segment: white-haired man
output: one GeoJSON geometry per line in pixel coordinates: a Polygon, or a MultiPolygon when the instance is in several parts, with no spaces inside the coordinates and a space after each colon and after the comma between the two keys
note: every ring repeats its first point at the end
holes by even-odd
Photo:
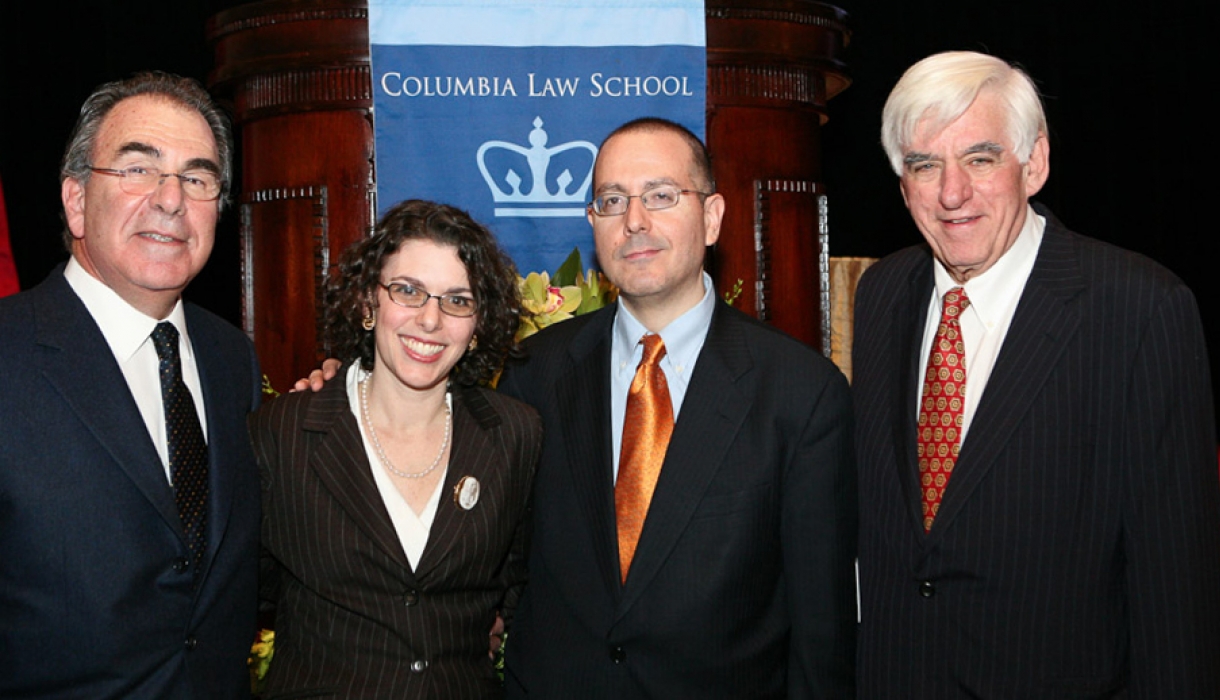
{"type": "Polygon", "coordinates": [[[908,70],[891,93],[883,117],[883,143],[925,244],[898,252],[871,268],[858,288],[854,366],[861,492],[859,694],[865,698],[1220,698],[1220,481],[1216,474],[1213,407],[1205,346],[1195,298],[1180,280],[1148,259],[1070,232],[1043,207],[1029,205],[1050,174],[1047,126],[1036,89],[1028,75],[989,55],[956,51],[928,57],[908,70]]]}

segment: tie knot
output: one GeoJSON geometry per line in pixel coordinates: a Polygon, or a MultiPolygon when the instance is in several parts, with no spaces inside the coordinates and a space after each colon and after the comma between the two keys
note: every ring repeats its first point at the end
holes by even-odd
{"type": "Polygon", "coordinates": [[[653,366],[657,365],[666,353],[666,349],[660,336],[656,334],[647,334],[641,337],[640,342],[644,347],[641,365],[648,365],[653,366]]]}
{"type": "Polygon", "coordinates": [[[970,301],[965,292],[963,287],[954,287],[946,293],[943,299],[943,313],[947,316],[956,316],[970,306],[970,301]]]}
{"type": "Polygon", "coordinates": [[[159,322],[151,335],[154,342],[159,359],[163,360],[177,356],[179,335],[175,326],[168,321],[159,322]]]}

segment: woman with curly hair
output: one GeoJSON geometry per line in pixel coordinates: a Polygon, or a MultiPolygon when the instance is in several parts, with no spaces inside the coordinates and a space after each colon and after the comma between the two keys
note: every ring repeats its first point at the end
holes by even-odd
{"type": "Polygon", "coordinates": [[[402,698],[485,698],[501,694],[489,657],[489,638],[499,614],[509,618],[524,580],[527,503],[541,442],[541,423],[532,408],[482,387],[494,374],[512,348],[519,307],[515,270],[490,233],[460,209],[411,199],[388,210],[373,234],[347,249],[327,291],[325,323],[330,353],[348,364],[318,392],[292,393],[270,402],[252,418],[251,433],[263,475],[264,599],[275,606],[275,656],[265,681],[265,697],[402,698]]]}

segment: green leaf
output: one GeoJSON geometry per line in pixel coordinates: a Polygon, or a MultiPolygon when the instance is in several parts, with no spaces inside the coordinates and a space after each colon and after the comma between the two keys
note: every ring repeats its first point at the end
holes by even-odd
{"type": "Polygon", "coordinates": [[[572,286],[576,284],[576,280],[581,271],[581,258],[579,249],[577,246],[564,262],[556,271],[551,281],[552,285],[559,287],[572,286]]]}
{"type": "Polygon", "coordinates": [[[729,306],[733,306],[741,295],[743,291],[743,280],[739,278],[733,286],[732,289],[724,293],[724,300],[729,306]]]}

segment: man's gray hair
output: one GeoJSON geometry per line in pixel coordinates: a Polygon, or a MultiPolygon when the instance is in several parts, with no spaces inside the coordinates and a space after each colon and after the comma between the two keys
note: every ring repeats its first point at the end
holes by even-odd
{"type": "Polygon", "coordinates": [[[905,149],[915,137],[917,128],[925,128],[935,135],[965,113],[984,89],[999,96],[1008,108],[1007,129],[1013,150],[1022,164],[1028,162],[1039,134],[1047,134],[1047,124],[1041,101],[1032,79],[1023,71],[995,57],[975,52],[944,52],[927,57],[910,67],[892,90],[883,110],[882,143],[894,171],[900,177],[903,173],[905,149]]]}
{"type": "MultiPolygon", "coordinates": [[[[101,85],[84,101],[61,162],[60,181],[72,178],[83,184],[88,182],[92,174],[90,168],[99,131],[105,118],[118,103],[128,98],[145,95],[163,98],[200,114],[208,124],[216,144],[219,161],[222,190],[218,205],[222,211],[226,203],[232,178],[232,140],[230,123],[226,114],[218,107],[204,87],[195,80],[159,71],[137,73],[130,78],[101,85]]],[[[73,238],[66,225],[63,233],[65,246],[71,251],[73,238]]]]}

